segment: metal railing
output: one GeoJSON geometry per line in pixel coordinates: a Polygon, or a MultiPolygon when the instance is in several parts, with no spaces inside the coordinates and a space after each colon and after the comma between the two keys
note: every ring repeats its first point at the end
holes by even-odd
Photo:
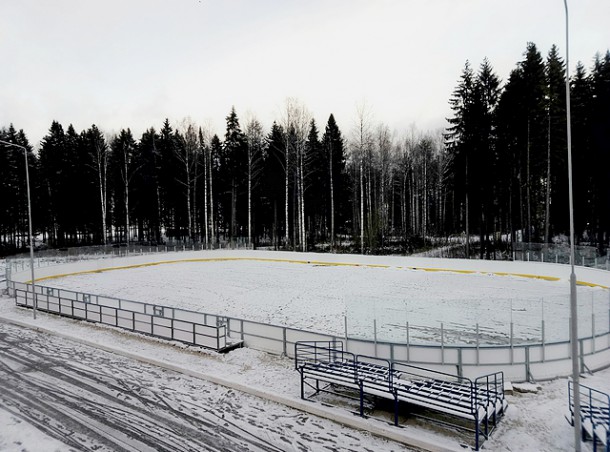
{"type": "Polygon", "coordinates": [[[144,303],[101,296],[37,285],[33,294],[31,284],[9,281],[9,293],[15,298],[17,306],[32,308],[35,302],[37,310],[72,318],[117,327],[138,333],[221,351],[232,345],[227,337],[227,328],[220,317],[144,303]]]}

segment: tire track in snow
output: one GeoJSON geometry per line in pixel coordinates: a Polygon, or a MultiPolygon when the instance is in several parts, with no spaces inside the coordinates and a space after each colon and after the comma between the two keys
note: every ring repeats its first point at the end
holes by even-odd
{"type": "MultiPolygon", "coordinates": [[[[24,329],[20,337],[8,333],[0,334],[0,379],[4,382],[0,400],[7,411],[34,425],[52,437],[80,450],[137,451],[155,450],[166,451],[280,451],[280,448],[223,418],[224,412],[219,415],[214,410],[191,403],[190,412],[186,413],[181,399],[174,400],[170,391],[160,391],[155,388],[147,388],[133,382],[132,376],[115,366],[106,370],[92,369],[80,362],[74,365],[63,355],[69,351],[59,344],[46,344],[33,338],[24,329]]],[[[79,358],[77,350],[75,361],[79,358]]]]}

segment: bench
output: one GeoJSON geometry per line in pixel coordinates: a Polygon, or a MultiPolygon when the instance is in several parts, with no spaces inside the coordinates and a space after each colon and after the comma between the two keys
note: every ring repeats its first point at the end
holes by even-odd
{"type": "MultiPolygon", "coordinates": [[[[580,403],[581,435],[583,441],[590,439],[593,441],[593,450],[597,452],[597,444],[601,444],[606,452],[610,452],[610,395],[581,384],[579,384],[580,403]]],[[[569,380],[568,385],[568,392],[570,415],[569,422],[574,426],[574,388],[573,381],[569,380]]]]}
{"type": "Polygon", "coordinates": [[[487,439],[508,407],[504,395],[504,385],[502,372],[485,375],[474,380],[450,374],[407,364],[369,356],[357,355],[344,351],[342,341],[325,341],[323,342],[296,342],[295,347],[295,367],[301,375],[301,398],[305,399],[305,386],[314,390],[313,395],[323,392],[336,392],[328,389],[334,385],[359,391],[360,415],[364,416],[364,395],[375,396],[394,401],[394,424],[398,425],[399,401],[472,422],[474,427],[475,439],[475,449],[479,449],[481,435],[487,439]],[[328,385],[323,388],[319,386],[321,382],[328,385]]]}

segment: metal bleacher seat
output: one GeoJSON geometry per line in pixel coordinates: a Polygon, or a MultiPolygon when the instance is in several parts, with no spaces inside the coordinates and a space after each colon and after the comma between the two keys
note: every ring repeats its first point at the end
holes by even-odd
{"type": "MultiPolygon", "coordinates": [[[[593,451],[597,451],[598,444],[601,444],[606,452],[610,452],[610,395],[581,384],[579,383],[581,428],[582,428],[581,434],[583,440],[591,439],[593,443],[593,451]]],[[[571,380],[568,383],[568,396],[570,415],[569,422],[574,426],[574,386],[571,380]]]]}
{"type": "Polygon", "coordinates": [[[360,404],[360,415],[364,416],[363,401],[365,395],[380,397],[394,401],[394,423],[398,426],[398,416],[399,402],[415,405],[447,415],[467,420],[474,424],[476,451],[480,444],[480,435],[487,439],[509,405],[504,398],[503,374],[499,372],[483,376],[474,380],[407,364],[369,356],[357,355],[344,351],[342,341],[331,342],[296,342],[295,347],[295,367],[301,375],[301,397],[305,399],[305,386],[314,390],[313,395],[322,392],[332,392],[333,384],[358,391],[360,404]],[[319,382],[326,383],[328,387],[321,387],[319,382]]]}

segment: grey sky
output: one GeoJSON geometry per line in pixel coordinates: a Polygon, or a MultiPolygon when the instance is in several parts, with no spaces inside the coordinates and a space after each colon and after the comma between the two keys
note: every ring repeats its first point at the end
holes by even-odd
{"type": "MultiPolygon", "coordinates": [[[[414,124],[421,130],[443,127],[449,114],[448,101],[467,58],[476,69],[486,55],[502,80],[506,80],[517,61],[521,60],[528,41],[534,41],[545,58],[552,43],[558,44],[561,56],[565,58],[564,11],[563,0],[266,0],[106,0],[99,2],[80,0],[3,0],[0,12],[0,127],[23,128],[34,145],[45,135],[54,118],[66,126],[72,122],[78,132],[94,123],[107,133],[131,126],[137,139],[147,127],[159,128],[167,116],[174,125],[187,116],[198,124],[209,123],[216,133],[223,134],[225,117],[234,104],[240,119],[254,113],[268,129],[274,119],[279,119],[286,97],[296,97],[308,107],[322,129],[332,111],[345,134],[351,129],[358,102],[367,101],[377,121],[386,123],[400,134],[414,124]]],[[[570,58],[572,70],[579,59],[590,69],[595,53],[610,49],[610,0],[570,0],[570,58]]]]}

